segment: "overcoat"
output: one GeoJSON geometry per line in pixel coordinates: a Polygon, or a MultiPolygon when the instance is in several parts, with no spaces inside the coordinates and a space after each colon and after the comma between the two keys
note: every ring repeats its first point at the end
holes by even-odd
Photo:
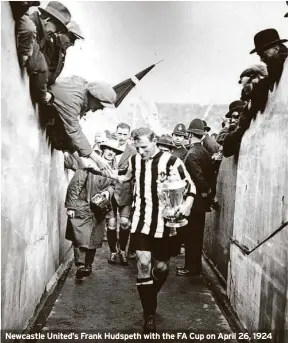
{"type": "Polygon", "coordinates": [[[70,77],[62,78],[50,87],[49,90],[53,93],[54,97],[53,107],[57,112],[62,122],[56,121],[59,127],[62,123],[63,128],[57,127],[59,136],[65,136],[66,140],[70,141],[70,146],[74,147],[74,151],[71,151],[71,147],[69,152],[74,152],[76,150],[81,157],[87,157],[92,153],[92,149],[87,138],[86,137],[83,132],[79,120],[89,109],[88,106],[87,92],[88,82],[82,78],[77,76],[72,76],[70,77]]]}
{"type": "Polygon", "coordinates": [[[203,197],[202,194],[207,194],[211,193],[214,186],[215,178],[214,173],[214,169],[212,164],[212,160],[207,151],[200,142],[192,144],[190,150],[189,150],[185,159],[185,165],[188,172],[190,176],[196,187],[196,195],[193,204],[193,208],[192,208],[194,212],[205,212],[209,209],[211,202],[210,196],[203,197]]]}
{"type": "Polygon", "coordinates": [[[105,177],[94,175],[82,169],[78,169],[71,180],[67,190],[65,205],[66,208],[75,211],[75,218],[68,218],[67,222],[66,239],[72,241],[75,247],[81,247],[90,249],[94,249],[102,246],[105,224],[105,214],[91,208],[90,203],[92,197],[96,194],[104,191],[108,191],[111,199],[114,191],[114,181],[105,177]]]}

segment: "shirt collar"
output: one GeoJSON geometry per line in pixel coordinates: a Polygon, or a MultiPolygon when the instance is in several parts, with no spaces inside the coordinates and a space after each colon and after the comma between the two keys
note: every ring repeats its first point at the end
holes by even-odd
{"type": "Polygon", "coordinates": [[[157,148],[156,147],[155,153],[147,160],[145,161],[147,162],[154,159],[160,152],[161,154],[161,151],[157,148]]]}

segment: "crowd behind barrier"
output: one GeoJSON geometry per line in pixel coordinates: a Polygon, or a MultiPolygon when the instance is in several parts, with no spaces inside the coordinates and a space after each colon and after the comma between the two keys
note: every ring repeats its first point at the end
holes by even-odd
{"type": "MultiPolygon", "coordinates": [[[[45,110],[52,113],[55,119],[48,132],[56,149],[69,151],[91,159],[88,163],[95,162],[100,169],[106,168],[106,163],[93,153],[76,117],[78,115],[83,116],[88,110],[97,111],[116,102],[116,92],[108,85],[98,83],[89,85],[86,81],[75,76],[70,79],[62,80],[57,80],[63,68],[68,48],[74,45],[77,39],[84,39],[83,35],[78,24],[71,20],[70,10],[60,2],[51,0],[45,8],[40,7],[40,2],[30,2],[10,2],[15,21],[16,29],[17,48],[20,66],[26,68],[31,80],[31,96],[34,101],[44,105],[45,110]],[[78,96],[82,97],[81,103],[70,104],[70,100],[78,96]],[[31,6],[39,6],[37,10],[29,15],[28,11],[31,6]]],[[[284,44],[288,40],[280,38],[277,30],[270,28],[258,32],[254,37],[254,48],[250,53],[257,53],[263,64],[250,66],[241,73],[239,79],[242,89],[238,100],[233,101],[229,106],[229,110],[223,123],[223,128],[219,133],[215,141],[207,134],[203,142],[204,146],[211,155],[218,154],[220,145],[223,156],[228,157],[238,153],[243,135],[249,127],[251,120],[255,119],[257,113],[262,113],[265,107],[269,93],[278,84],[281,77],[288,50],[284,44]]]]}

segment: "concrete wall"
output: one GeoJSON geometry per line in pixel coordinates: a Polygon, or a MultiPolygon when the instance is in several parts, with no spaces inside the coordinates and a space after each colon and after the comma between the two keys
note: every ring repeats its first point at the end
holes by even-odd
{"type": "MultiPolygon", "coordinates": [[[[288,220],[288,81],[288,65],[287,62],[278,88],[271,93],[264,114],[259,114],[245,135],[242,144],[238,163],[233,236],[240,242],[250,248],[271,234],[275,229],[288,220]]],[[[269,332],[273,330],[282,330],[272,342],[284,342],[284,329],[288,324],[287,308],[288,264],[287,248],[288,244],[288,227],[276,235],[259,249],[247,257],[243,256],[238,247],[232,245],[230,251],[230,261],[228,289],[229,298],[240,319],[247,327],[251,331],[265,330],[269,332]]],[[[286,343],[288,339],[286,330],[286,343]]]]}
{"type": "Polygon", "coordinates": [[[1,172],[2,200],[1,224],[2,250],[1,254],[2,262],[1,286],[2,290],[2,329],[25,329],[43,293],[47,284],[63,259],[70,245],[64,238],[66,219],[65,209],[63,205],[67,183],[63,165],[63,154],[56,151],[52,152],[46,141],[45,131],[39,126],[39,116],[31,104],[28,80],[27,76],[21,77],[16,55],[14,35],[14,22],[11,15],[9,2],[2,2],[2,27],[6,30],[1,30],[2,38],[2,76],[1,80],[2,90],[1,108],[2,130],[2,168],[1,172]]]}
{"type": "Polygon", "coordinates": [[[221,211],[213,211],[206,214],[204,241],[204,250],[206,255],[224,279],[227,280],[228,265],[230,257],[230,238],[233,233],[234,209],[236,187],[237,171],[237,159],[233,156],[229,158],[224,158],[221,163],[217,181],[217,196],[221,211]]]}
{"type": "Polygon", "coordinates": [[[258,114],[243,138],[237,164],[230,158],[224,160],[220,170],[217,189],[221,208],[220,213],[211,213],[207,215],[204,248],[206,254],[227,281],[227,293],[230,301],[241,322],[251,333],[263,330],[267,332],[278,331],[273,336],[272,342],[283,343],[288,341],[288,255],[287,251],[288,241],[288,227],[287,227],[250,255],[245,257],[236,245],[231,245],[228,238],[232,236],[250,249],[267,237],[283,223],[288,221],[288,71],[288,60],[279,85],[270,95],[264,114],[258,114]]]}

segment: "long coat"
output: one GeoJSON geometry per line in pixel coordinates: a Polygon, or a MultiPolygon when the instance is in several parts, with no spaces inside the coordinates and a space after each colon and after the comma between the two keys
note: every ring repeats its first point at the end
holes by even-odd
{"type": "MultiPolygon", "coordinates": [[[[132,204],[133,198],[133,183],[134,182],[130,181],[129,182],[119,183],[117,182],[115,186],[114,197],[117,203],[120,207],[132,204]]],[[[118,169],[121,169],[127,167],[128,163],[129,157],[136,154],[136,149],[132,146],[128,144],[127,144],[118,164],[118,169]]]]}
{"type": "Polygon", "coordinates": [[[185,163],[186,168],[190,176],[196,187],[196,194],[195,199],[193,205],[193,212],[205,212],[209,209],[211,200],[208,196],[204,197],[200,194],[207,193],[205,194],[211,193],[214,186],[215,179],[214,170],[212,163],[212,160],[207,151],[200,142],[192,145],[186,156],[185,163]]]}
{"type": "MultiPolygon", "coordinates": [[[[50,87],[49,90],[53,93],[54,97],[53,107],[59,115],[64,132],[63,133],[70,142],[70,146],[74,147],[75,150],[70,152],[77,151],[80,157],[86,157],[92,153],[92,149],[87,139],[82,130],[79,120],[88,110],[87,97],[87,92],[88,82],[82,78],[77,76],[72,76],[70,77],[62,78],[50,87]]],[[[61,128],[58,133],[61,134],[61,128]]]]}
{"type": "Polygon", "coordinates": [[[99,212],[93,212],[90,206],[91,198],[97,193],[105,191],[108,191],[111,199],[114,191],[114,182],[110,179],[89,173],[81,169],[78,169],[71,180],[67,190],[65,205],[66,208],[75,211],[75,218],[68,218],[66,233],[66,239],[71,240],[74,246],[92,249],[98,248],[102,245],[105,226],[105,215],[99,212]]]}

